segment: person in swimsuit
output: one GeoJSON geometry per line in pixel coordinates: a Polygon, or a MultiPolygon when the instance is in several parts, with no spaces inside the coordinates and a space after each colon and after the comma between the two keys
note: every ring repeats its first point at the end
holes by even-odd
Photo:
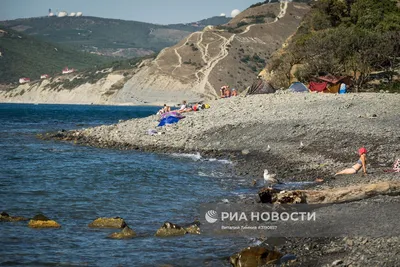
{"type": "Polygon", "coordinates": [[[358,152],[360,157],[356,164],[354,165],[350,168],[345,169],[335,174],[336,177],[336,175],[349,174],[354,174],[358,172],[362,167],[363,171],[364,176],[365,175],[367,174],[366,167],[366,156],[367,152],[366,148],[362,147],[363,148],[360,148],[358,152]]]}

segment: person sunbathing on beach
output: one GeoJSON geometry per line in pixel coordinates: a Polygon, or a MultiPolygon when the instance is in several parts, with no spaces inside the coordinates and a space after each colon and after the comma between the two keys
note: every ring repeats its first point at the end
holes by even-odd
{"type": "Polygon", "coordinates": [[[187,102],[184,100],[182,103],[181,107],[180,108],[177,112],[182,113],[192,111],[192,108],[187,106],[187,102]]]}
{"type": "Polygon", "coordinates": [[[363,171],[364,176],[365,175],[367,174],[366,165],[366,156],[367,152],[366,148],[362,147],[363,148],[360,148],[358,152],[360,157],[356,164],[354,165],[350,168],[348,168],[336,173],[335,176],[337,175],[348,174],[354,174],[358,172],[362,167],[363,171]]]}
{"type": "Polygon", "coordinates": [[[226,86],[222,86],[220,89],[220,97],[223,98],[225,97],[225,90],[228,88],[226,86]]]}
{"type": "Polygon", "coordinates": [[[171,109],[169,105],[168,107],[165,103],[163,107],[163,108],[158,111],[157,114],[158,115],[160,115],[171,111],[171,109]]]}
{"type": "Polygon", "coordinates": [[[237,96],[237,91],[234,87],[232,90],[231,96],[237,96]]]}

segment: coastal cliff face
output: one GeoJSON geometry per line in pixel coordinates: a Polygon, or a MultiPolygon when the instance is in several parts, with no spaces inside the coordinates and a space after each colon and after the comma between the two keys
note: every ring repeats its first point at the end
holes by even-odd
{"type": "Polygon", "coordinates": [[[249,8],[241,13],[227,24],[220,26],[210,26],[201,31],[192,33],[176,45],[162,50],[154,60],[145,60],[134,68],[124,73],[118,72],[112,72],[93,83],[85,83],[67,90],[56,78],[51,81],[41,81],[20,86],[8,91],[0,91],[0,102],[49,103],[100,104],[146,104],[177,103],[184,99],[195,101],[202,99],[210,99],[218,97],[220,86],[227,84],[241,91],[251,84],[276,50],[280,49],[296,31],[305,14],[309,11],[310,7],[305,3],[281,2],[283,3],[269,3],[249,8]]]}
{"type": "Polygon", "coordinates": [[[241,91],[251,84],[265,65],[272,53],[283,46],[287,39],[295,33],[303,17],[309,10],[309,6],[304,3],[291,3],[284,2],[280,3],[266,4],[245,10],[227,24],[220,27],[206,27],[203,31],[193,33],[176,45],[162,50],[156,59],[144,65],[125,85],[119,94],[123,95],[129,92],[134,92],[140,95],[150,91],[157,91],[161,93],[167,93],[179,91],[196,95],[203,98],[213,98],[218,96],[219,88],[223,85],[227,84],[241,91]]]}
{"type": "MultiPolygon", "coordinates": [[[[27,84],[20,85],[12,90],[0,91],[0,102],[7,103],[49,103],[72,104],[111,104],[110,97],[113,91],[113,86],[115,87],[124,80],[123,74],[115,73],[111,73],[93,84],[85,83],[72,89],[67,89],[63,88],[59,85],[67,80],[71,81],[77,76],[73,75],[64,76],[49,80],[48,79],[27,84]]],[[[132,104],[139,104],[134,101],[131,101],[132,104]]]]}

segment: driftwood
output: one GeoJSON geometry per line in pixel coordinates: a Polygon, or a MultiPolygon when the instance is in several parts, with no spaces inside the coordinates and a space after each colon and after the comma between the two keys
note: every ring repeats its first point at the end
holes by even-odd
{"type": "Polygon", "coordinates": [[[270,188],[264,188],[258,192],[261,202],[266,203],[294,204],[296,203],[319,204],[325,204],[342,203],[356,201],[379,195],[400,195],[400,181],[393,181],[391,182],[382,182],[374,184],[368,184],[351,186],[343,188],[339,188],[323,190],[305,190],[281,191],[270,188]]]}

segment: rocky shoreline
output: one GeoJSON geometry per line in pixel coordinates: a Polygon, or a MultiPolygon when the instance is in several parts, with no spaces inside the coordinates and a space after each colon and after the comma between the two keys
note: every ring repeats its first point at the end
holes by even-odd
{"type": "MultiPolygon", "coordinates": [[[[195,112],[185,113],[186,118],[174,125],[158,128],[158,116],[122,121],[117,124],[78,130],[44,134],[39,138],[69,141],[82,145],[126,150],[131,149],[163,153],[200,153],[202,157],[230,159],[234,164],[231,175],[249,178],[249,184],[255,184],[255,190],[262,187],[262,172],[266,168],[284,182],[313,181],[317,178],[324,178],[324,183],[316,185],[312,188],[318,190],[385,181],[394,181],[400,179],[399,174],[383,172],[391,168],[395,158],[400,158],[400,94],[348,94],[344,95],[279,93],[270,95],[259,95],[210,101],[210,109],[195,112]],[[359,174],[333,179],[333,174],[337,171],[352,166],[357,159],[356,150],[363,145],[368,148],[368,176],[359,174]],[[158,134],[148,135],[149,130],[156,130],[158,134]]],[[[281,252],[295,254],[298,258],[289,266],[395,266],[400,260],[399,237],[365,238],[361,237],[339,238],[289,238],[274,246],[281,252]]],[[[361,202],[377,201],[388,202],[399,201],[398,196],[377,196],[361,202]]],[[[273,240],[267,239],[263,244],[272,245],[273,240]]]]}

